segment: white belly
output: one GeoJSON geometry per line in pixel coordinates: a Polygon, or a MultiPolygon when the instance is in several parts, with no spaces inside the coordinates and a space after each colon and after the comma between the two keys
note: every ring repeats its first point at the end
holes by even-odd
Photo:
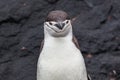
{"type": "Polygon", "coordinates": [[[38,60],[37,71],[37,80],[87,80],[86,70],[83,57],[82,56],[79,50],[75,46],[71,41],[71,43],[67,42],[69,43],[64,43],[64,45],[60,44],[53,43],[53,46],[44,45],[46,46],[44,46],[42,51],[38,60]]]}

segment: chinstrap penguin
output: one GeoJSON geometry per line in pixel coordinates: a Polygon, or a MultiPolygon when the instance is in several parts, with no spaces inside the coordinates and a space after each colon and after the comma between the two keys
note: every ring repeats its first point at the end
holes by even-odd
{"type": "Polygon", "coordinates": [[[81,54],[77,40],[73,35],[71,21],[67,13],[63,11],[59,10],[55,10],[57,11],[51,11],[48,15],[44,23],[44,40],[41,46],[42,47],[41,50],[40,55],[38,59],[37,68],[37,80],[91,80],[87,78],[89,77],[88,76],[86,70],[85,63],[82,54],[81,54]]]}

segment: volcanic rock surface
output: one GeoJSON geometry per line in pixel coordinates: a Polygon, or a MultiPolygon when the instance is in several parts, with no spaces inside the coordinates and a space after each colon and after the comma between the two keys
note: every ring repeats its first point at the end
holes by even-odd
{"type": "Polygon", "coordinates": [[[73,24],[74,34],[77,38],[79,42],[81,50],[84,56],[88,72],[92,78],[92,80],[120,80],[120,0],[0,0],[0,80],[36,80],[36,70],[37,60],[39,55],[40,49],[40,44],[43,39],[43,23],[48,13],[49,12],[53,10],[63,10],[65,11],[74,19],[73,24]]]}

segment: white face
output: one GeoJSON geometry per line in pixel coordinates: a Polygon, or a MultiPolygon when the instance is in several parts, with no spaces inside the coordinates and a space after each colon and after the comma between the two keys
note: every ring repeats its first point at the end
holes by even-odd
{"type": "Polygon", "coordinates": [[[53,21],[45,22],[44,25],[45,32],[46,30],[48,34],[49,33],[51,36],[56,37],[63,37],[67,35],[70,31],[71,27],[72,29],[71,22],[70,20],[66,20],[64,21],[59,21],[57,22],[53,21]]]}

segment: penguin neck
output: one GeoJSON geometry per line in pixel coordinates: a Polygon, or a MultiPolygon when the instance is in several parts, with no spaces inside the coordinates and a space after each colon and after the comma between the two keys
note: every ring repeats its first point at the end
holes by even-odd
{"type": "Polygon", "coordinates": [[[46,42],[55,41],[53,42],[58,41],[56,42],[60,41],[58,42],[63,41],[67,41],[65,42],[70,41],[72,41],[73,36],[72,29],[72,27],[69,32],[66,36],[60,37],[55,37],[51,36],[48,32],[44,31],[44,38],[45,42],[46,42]]]}

